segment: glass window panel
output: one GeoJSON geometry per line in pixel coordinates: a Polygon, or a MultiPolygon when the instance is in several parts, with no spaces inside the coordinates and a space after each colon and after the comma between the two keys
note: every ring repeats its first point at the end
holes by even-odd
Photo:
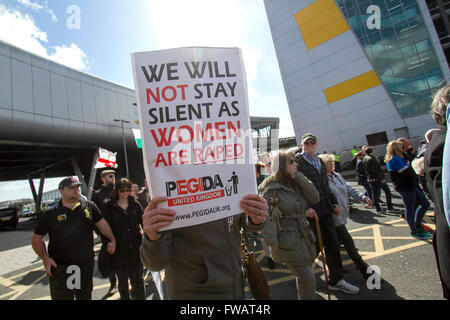
{"type": "Polygon", "coordinates": [[[398,83],[397,90],[401,93],[405,94],[413,93],[413,86],[409,78],[398,83]]]}
{"type": "Polygon", "coordinates": [[[401,21],[403,22],[399,22],[394,25],[395,29],[397,33],[398,38],[399,38],[406,35],[406,33],[408,30],[408,25],[406,21],[401,21]]]}
{"type": "Polygon", "coordinates": [[[424,40],[417,42],[415,45],[417,52],[423,52],[427,50],[429,50],[429,44],[427,40],[424,40]]]}
{"type": "Polygon", "coordinates": [[[358,6],[359,10],[361,13],[362,14],[366,14],[367,10],[367,9],[370,5],[369,1],[358,1],[358,6]]]}
{"type": "Polygon", "coordinates": [[[396,39],[396,34],[395,36],[394,28],[392,27],[384,27],[386,28],[382,28],[381,31],[384,39],[387,40],[392,40],[396,39]]]}
{"type": "Polygon", "coordinates": [[[345,0],[343,1],[346,8],[351,8],[355,7],[355,3],[354,0],[345,0]]]}
{"type": "Polygon", "coordinates": [[[377,32],[370,34],[369,34],[368,38],[370,43],[372,44],[376,44],[381,43],[382,40],[380,32],[377,31],[377,32]]]}
{"type": "Polygon", "coordinates": [[[429,108],[431,88],[435,88],[444,79],[435,53],[431,45],[430,37],[416,1],[406,0],[373,0],[369,1],[363,0],[337,0],[337,4],[345,4],[349,12],[343,12],[355,34],[359,39],[369,59],[386,87],[389,91],[401,115],[406,116],[426,112],[429,108]],[[370,4],[379,5],[382,15],[381,30],[369,30],[366,26],[366,21],[369,16],[366,11],[370,4]]]}
{"type": "Polygon", "coordinates": [[[427,74],[427,81],[430,88],[435,88],[440,86],[443,80],[443,77],[439,70],[436,70],[435,72],[431,74],[427,74]]]}
{"type": "Polygon", "coordinates": [[[410,46],[406,46],[406,47],[401,48],[401,52],[403,56],[403,57],[407,58],[410,57],[415,54],[415,50],[410,46]]]}
{"type": "Polygon", "coordinates": [[[399,50],[390,50],[388,53],[388,58],[392,60],[398,60],[402,58],[401,54],[399,50]]]}
{"type": "Polygon", "coordinates": [[[386,0],[386,4],[388,9],[391,9],[399,6],[400,4],[400,0],[386,0]]]}
{"type": "Polygon", "coordinates": [[[414,87],[416,91],[419,91],[428,89],[428,85],[425,79],[414,79],[413,82],[414,87]]]}

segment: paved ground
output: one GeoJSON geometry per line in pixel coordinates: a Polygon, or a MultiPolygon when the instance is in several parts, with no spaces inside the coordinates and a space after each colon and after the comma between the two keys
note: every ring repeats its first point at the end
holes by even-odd
{"type": "MultiPolygon", "coordinates": [[[[432,247],[431,240],[418,240],[410,236],[408,224],[397,215],[376,214],[374,209],[367,209],[361,204],[354,204],[355,211],[351,213],[347,227],[354,240],[362,256],[369,264],[379,267],[384,281],[379,289],[369,290],[364,281],[343,249],[342,254],[345,271],[344,275],[347,281],[362,288],[360,294],[354,296],[338,293],[331,293],[331,299],[336,300],[358,299],[371,300],[390,299],[388,300],[403,299],[438,300],[443,298],[432,247]]],[[[29,245],[35,224],[34,220],[25,219],[20,221],[16,230],[0,230],[0,300],[41,300],[49,299],[48,279],[41,263],[29,245]]],[[[269,270],[258,240],[256,244],[256,254],[269,282],[272,299],[279,300],[293,300],[297,297],[294,277],[284,265],[277,264],[275,270],[269,270]]],[[[93,299],[102,299],[109,289],[109,280],[100,278],[97,270],[94,276],[94,286],[93,299]]],[[[317,260],[314,264],[318,299],[327,299],[321,262],[317,260]]],[[[158,300],[159,298],[150,276],[147,287],[147,300],[158,300]]],[[[427,225],[434,229],[433,207],[424,219],[427,225]]],[[[395,207],[402,208],[401,200],[398,194],[393,191],[395,207]]],[[[119,299],[118,293],[106,299],[119,299]]],[[[358,189],[363,190],[353,182],[358,189]]]]}

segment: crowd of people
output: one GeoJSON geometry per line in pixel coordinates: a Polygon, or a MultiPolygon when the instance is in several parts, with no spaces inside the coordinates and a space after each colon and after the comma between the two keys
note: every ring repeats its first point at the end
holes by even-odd
{"type": "Polygon", "coordinates": [[[450,298],[450,233],[448,177],[450,162],[450,142],[446,144],[450,85],[435,94],[431,112],[439,128],[431,130],[425,135],[426,141],[417,151],[413,149],[409,140],[405,138],[392,141],[387,144],[384,160],[392,185],[402,198],[404,210],[395,209],[392,202],[392,193],[384,173],[372,147],[353,148],[352,153],[355,159],[356,181],[364,188],[365,193],[357,191],[339,174],[340,160],[335,154],[317,154],[320,139],[313,133],[303,134],[299,148],[279,151],[264,163],[258,162],[255,167],[259,194],[244,195],[240,203],[242,214],[194,226],[159,232],[161,228],[170,225],[175,219],[176,211],[158,207],[167,197],[150,198],[148,185],[141,189],[126,178],[116,179],[114,170],[104,170],[100,175],[101,187],[92,194],[92,202],[81,198],[80,183],[76,177],[64,178],[60,184],[61,200],[56,208],[45,213],[38,222],[32,241],[33,248],[42,260],[46,271],[50,277],[51,299],[91,299],[94,267],[93,238],[94,229],[100,236],[106,251],[111,257],[109,292],[115,289],[117,280],[121,299],[130,299],[129,280],[131,281],[131,299],[145,299],[144,268],[154,271],[165,270],[165,282],[168,299],[244,299],[245,280],[242,272],[241,241],[242,226],[261,235],[266,254],[273,268],[276,262],[284,264],[295,276],[299,300],[316,299],[316,280],[311,266],[323,247],[328,274],[327,283],[329,290],[357,295],[361,289],[345,280],[340,249],[342,244],[365,281],[375,272],[360,255],[346,226],[350,211],[350,199],[373,206],[378,214],[401,214],[408,223],[412,237],[420,239],[433,239],[433,247],[445,298],[450,298]],[[422,220],[430,205],[428,198],[434,203],[436,226],[434,234],[423,227],[422,220]],[[68,288],[69,268],[74,265],[79,266],[81,274],[81,285],[68,288]],[[385,195],[387,210],[382,209],[380,195],[382,189],[385,195]],[[49,234],[48,251],[43,238],[49,234]]]}

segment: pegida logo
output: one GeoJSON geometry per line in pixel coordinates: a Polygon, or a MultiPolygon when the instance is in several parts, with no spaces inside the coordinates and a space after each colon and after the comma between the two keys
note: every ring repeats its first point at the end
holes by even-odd
{"type": "Polygon", "coordinates": [[[225,197],[225,192],[227,196],[231,196],[233,192],[237,195],[238,175],[233,171],[231,178],[227,180],[225,187],[220,176],[220,175],[209,176],[173,181],[166,182],[166,192],[168,197],[174,196],[167,201],[169,207],[191,204],[225,197]]]}
{"type": "Polygon", "coordinates": [[[172,196],[174,191],[176,196],[182,195],[186,195],[193,194],[205,191],[209,191],[214,190],[218,188],[224,188],[222,181],[219,175],[215,175],[214,177],[204,176],[206,177],[192,178],[187,180],[183,180],[173,181],[166,182],[166,192],[168,197],[172,196]]]}

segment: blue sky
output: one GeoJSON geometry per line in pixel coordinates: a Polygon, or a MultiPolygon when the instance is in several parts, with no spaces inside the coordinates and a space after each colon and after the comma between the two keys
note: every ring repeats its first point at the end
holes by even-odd
{"type": "MultiPolygon", "coordinates": [[[[0,39],[9,43],[71,67],[129,87],[134,88],[130,56],[132,52],[149,51],[188,46],[215,46],[238,47],[242,49],[248,81],[250,116],[276,116],[280,118],[280,137],[294,136],[294,133],[266,14],[262,0],[131,0],[79,0],[75,1],[57,0],[1,0],[0,5],[0,39]]],[[[0,201],[17,197],[31,197],[27,180],[15,183],[14,191],[10,184],[0,183],[0,201]]],[[[47,179],[44,192],[56,187],[58,179],[47,179]]]]}

